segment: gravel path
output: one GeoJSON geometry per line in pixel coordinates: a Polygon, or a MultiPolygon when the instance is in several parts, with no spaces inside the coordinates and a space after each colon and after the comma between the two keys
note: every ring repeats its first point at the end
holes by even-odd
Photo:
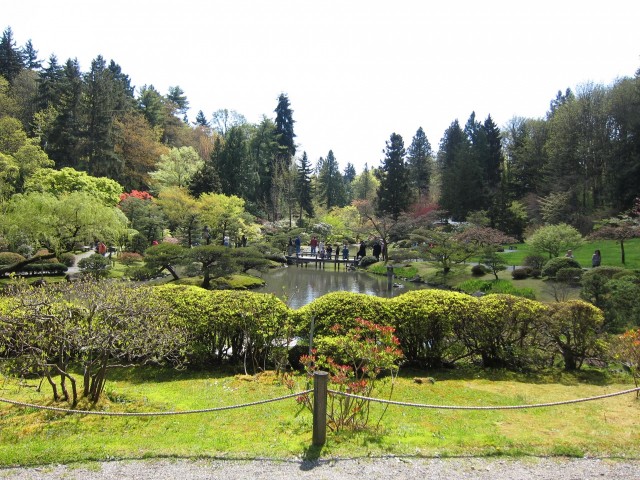
{"type": "Polygon", "coordinates": [[[595,479],[618,480],[631,480],[640,479],[640,460],[624,461],[593,459],[528,458],[515,460],[476,458],[432,459],[388,457],[373,459],[331,459],[315,461],[231,460],[186,460],[160,459],[137,461],[119,461],[74,465],[58,465],[33,468],[18,468],[0,469],[0,479],[17,480],[46,480],[50,479],[81,480],[130,480],[170,479],[191,480],[214,479],[236,480],[255,479],[275,480],[298,478],[324,480],[351,479],[401,480],[405,479],[478,480],[586,480],[595,479]]]}

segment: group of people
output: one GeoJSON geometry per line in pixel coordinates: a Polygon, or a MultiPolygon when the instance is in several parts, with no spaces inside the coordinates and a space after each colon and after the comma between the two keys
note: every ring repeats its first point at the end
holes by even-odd
{"type": "MultiPolygon", "coordinates": [[[[313,236],[310,241],[310,255],[317,256],[322,259],[331,258],[334,253],[332,245],[327,243],[326,246],[323,241],[318,239],[317,236],[313,236]]],[[[287,252],[289,256],[295,255],[300,256],[302,251],[302,243],[299,234],[295,239],[289,238],[287,252]]],[[[342,246],[336,245],[335,255],[336,259],[342,254],[342,260],[348,260],[350,253],[349,244],[345,241],[342,246]]],[[[384,244],[382,240],[375,240],[372,247],[372,254],[378,261],[383,252],[384,244]]],[[[359,243],[359,248],[356,255],[356,261],[367,255],[367,243],[363,240],[359,243]]]]}
{"type": "MultiPolygon", "coordinates": [[[[598,248],[593,252],[591,263],[592,261],[592,269],[601,265],[601,252],[598,248]]],[[[572,250],[567,250],[565,257],[569,258],[573,258],[573,254],[572,250]]]]}

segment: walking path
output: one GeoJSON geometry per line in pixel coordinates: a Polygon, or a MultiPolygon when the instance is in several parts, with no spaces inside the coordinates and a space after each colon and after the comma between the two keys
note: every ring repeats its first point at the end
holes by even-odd
{"type": "Polygon", "coordinates": [[[602,480],[640,480],[640,460],[613,460],[590,458],[535,458],[527,457],[519,459],[501,458],[424,458],[391,456],[382,458],[323,459],[311,461],[291,459],[285,460],[253,459],[247,460],[227,459],[159,459],[100,462],[78,465],[55,465],[33,468],[18,468],[0,469],[0,479],[11,480],[57,480],[61,478],[68,480],[138,480],[166,479],[195,480],[213,479],[236,480],[254,479],[261,480],[317,479],[328,480],[351,479],[400,480],[411,479],[464,480],[602,480]]]}

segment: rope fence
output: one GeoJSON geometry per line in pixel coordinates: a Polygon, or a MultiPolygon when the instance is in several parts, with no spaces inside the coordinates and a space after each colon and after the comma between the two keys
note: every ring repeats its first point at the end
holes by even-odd
{"type": "Polygon", "coordinates": [[[562,401],[534,404],[517,405],[471,406],[462,406],[444,405],[422,404],[387,400],[370,397],[361,396],[333,390],[328,390],[330,393],[356,399],[392,405],[421,408],[455,410],[506,410],[525,409],[547,407],[558,406],[593,401],[640,391],[640,387],[622,391],[590,397],[562,401]]]}
{"type": "Polygon", "coordinates": [[[313,445],[320,446],[326,442],[326,426],[327,398],[329,393],[350,398],[383,404],[426,409],[461,410],[513,410],[560,406],[599,400],[627,394],[640,391],[640,387],[590,397],[560,401],[534,404],[513,405],[471,406],[425,404],[395,401],[363,396],[328,389],[329,373],[317,370],[314,374],[314,388],[303,391],[269,399],[235,405],[183,411],[149,412],[117,412],[82,410],[66,409],[58,407],[46,406],[0,398],[0,403],[5,403],[21,407],[65,413],[90,415],[140,417],[182,415],[216,412],[227,410],[243,408],[276,402],[313,393],[313,445]]]}
{"type": "Polygon", "coordinates": [[[106,416],[119,416],[140,417],[181,415],[207,413],[242,408],[275,402],[298,396],[308,394],[314,390],[307,390],[301,392],[290,394],[275,398],[235,405],[192,410],[159,412],[116,412],[100,411],[82,410],[66,409],[58,407],[45,406],[0,398],[0,402],[6,403],[21,407],[66,413],[106,416]]]}

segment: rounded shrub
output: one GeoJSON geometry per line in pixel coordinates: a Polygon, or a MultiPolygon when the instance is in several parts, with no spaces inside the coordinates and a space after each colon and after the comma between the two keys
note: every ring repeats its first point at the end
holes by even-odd
{"type": "Polygon", "coordinates": [[[90,276],[96,279],[107,277],[112,264],[109,259],[99,254],[94,254],[85,258],[84,258],[78,262],[78,266],[83,274],[90,276]]]}
{"type": "Polygon", "coordinates": [[[0,252],[0,266],[4,266],[11,265],[15,264],[26,259],[24,256],[18,253],[10,252],[0,252]]]}
{"type": "Polygon", "coordinates": [[[462,293],[440,290],[415,290],[387,300],[396,331],[396,335],[400,342],[400,346],[408,363],[424,367],[436,367],[452,363],[458,358],[464,355],[462,344],[455,342],[454,324],[464,323],[464,318],[475,315],[477,302],[475,298],[462,293]]]}
{"type": "Polygon", "coordinates": [[[72,267],[75,263],[75,255],[69,252],[65,252],[58,256],[58,258],[61,264],[63,264],[68,267],[72,267]]]}
{"type": "Polygon", "coordinates": [[[532,270],[529,268],[517,268],[512,271],[511,275],[514,280],[522,280],[528,278],[532,270]]]}
{"type": "Polygon", "coordinates": [[[541,339],[540,318],[547,309],[542,303],[524,298],[501,294],[493,294],[479,298],[477,312],[473,317],[467,318],[467,322],[456,327],[456,333],[471,354],[478,357],[483,367],[503,367],[517,370],[534,368],[542,364],[540,346],[541,339]]]}
{"type": "Polygon", "coordinates": [[[548,259],[542,255],[529,255],[524,258],[522,262],[524,266],[530,267],[534,269],[541,270],[548,259]]]}
{"type": "Polygon", "coordinates": [[[477,265],[473,265],[471,269],[471,273],[472,275],[477,277],[485,275],[487,272],[487,270],[485,266],[481,264],[475,264],[477,265]]]}
{"type": "Polygon", "coordinates": [[[561,268],[556,272],[555,279],[556,281],[564,283],[571,285],[579,285],[583,274],[583,270],[579,268],[561,268]]]}
{"type": "Polygon", "coordinates": [[[384,298],[363,294],[340,291],[327,294],[300,308],[292,313],[295,324],[301,327],[301,334],[302,338],[308,338],[312,316],[314,320],[314,329],[315,335],[322,335],[329,334],[332,327],[338,323],[346,328],[356,327],[355,318],[361,318],[382,325],[391,325],[391,316],[384,298]]]}
{"type": "Polygon", "coordinates": [[[359,262],[359,266],[365,268],[373,264],[378,262],[379,260],[372,256],[366,256],[362,258],[361,258],[359,262]]]}
{"type": "Polygon", "coordinates": [[[289,308],[274,295],[245,291],[211,291],[197,287],[181,285],[162,285],[154,288],[154,293],[171,304],[173,321],[187,330],[191,339],[189,355],[192,363],[201,365],[213,362],[219,363],[226,360],[237,362],[241,359],[246,362],[247,369],[257,372],[271,366],[277,352],[281,351],[286,359],[286,347],[283,343],[295,336],[289,314],[289,308]]]}
{"type": "Polygon", "coordinates": [[[560,269],[569,268],[581,268],[581,266],[575,259],[567,257],[556,257],[547,261],[544,265],[542,272],[542,276],[551,278],[555,278],[556,274],[560,269]]]}
{"type": "Polygon", "coordinates": [[[150,280],[158,274],[158,270],[145,266],[135,266],[128,269],[126,274],[131,280],[138,281],[145,281],[150,280]]]}

